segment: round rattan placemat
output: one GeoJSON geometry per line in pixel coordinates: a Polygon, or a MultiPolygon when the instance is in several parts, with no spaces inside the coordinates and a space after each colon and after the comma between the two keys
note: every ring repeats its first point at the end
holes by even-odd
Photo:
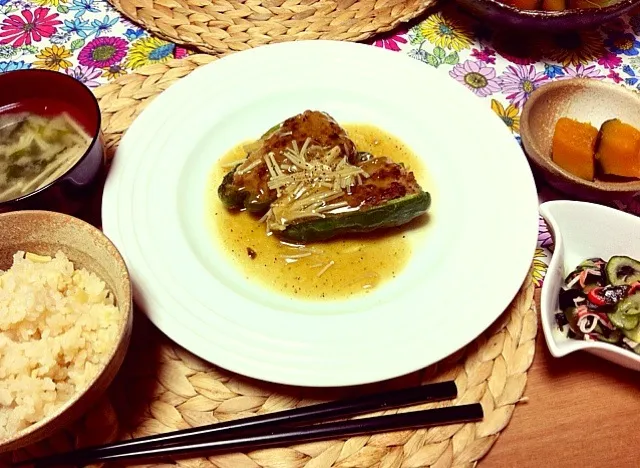
{"type": "MultiPolygon", "coordinates": [[[[226,371],[203,361],[172,342],[152,325],[140,311],[136,313],[132,343],[123,367],[106,395],[81,421],[41,442],[8,455],[16,460],[115,440],[154,434],[290,408],[337,398],[455,378],[460,396],[455,400],[399,410],[406,411],[462,403],[481,402],[486,416],[482,422],[302,444],[294,446],[223,455],[207,458],[168,460],[160,464],[139,466],[166,466],[232,468],[378,468],[473,467],[489,450],[510,419],[517,403],[522,401],[527,379],[527,372],[534,358],[537,317],[532,278],[530,274],[509,307],[492,326],[468,346],[441,362],[413,374],[377,384],[339,389],[313,389],[283,386],[249,379],[226,371]]],[[[194,55],[186,59],[148,66],[134,74],[126,75],[96,90],[103,113],[103,128],[109,156],[113,154],[122,134],[146,105],[162,91],[197,67],[216,59],[207,55],[194,55]]]]}
{"type": "Polygon", "coordinates": [[[419,16],[438,0],[109,0],[112,5],[131,20],[158,36],[173,42],[197,48],[204,52],[219,54],[242,50],[270,43],[294,40],[321,39],[352,41],[365,40],[376,34],[386,32],[419,16]]]}

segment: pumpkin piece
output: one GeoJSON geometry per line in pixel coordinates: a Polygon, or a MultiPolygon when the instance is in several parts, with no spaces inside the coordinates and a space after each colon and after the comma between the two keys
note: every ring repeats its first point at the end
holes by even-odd
{"type": "Polygon", "coordinates": [[[602,124],[599,134],[599,141],[596,154],[596,158],[600,168],[604,174],[633,178],[640,178],[640,131],[632,126],[623,122],[618,119],[611,119],[602,124]]]}
{"type": "Polygon", "coordinates": [[[583,123],[566,117],[562,117],[557,121],[554,132],[552,143],[552,158],[553,162],[562,168],[578,177],[587,180],[593,181],[595,169],[594,155],[596,142],[598,135],[598,130],[589,123],[583,123]]]}
{"type": "Polygon", "coordinates": [[[570,10],[571,9],[594,9],[601,8],[607,5],[608,1],[606,0],[568,0],[570,10]]]}
{"type": "Polygon", "coordinates": [[[504,4],[505,3],[521,10],[537,10],[541,0],[505,0],[504,4]]]}
{"type": "Polygon", "coordinates": [[[542,3],[542,9],[546,11],[562,11],[566,9],[566,4],[565,0],[543,0],[542,3]]]}

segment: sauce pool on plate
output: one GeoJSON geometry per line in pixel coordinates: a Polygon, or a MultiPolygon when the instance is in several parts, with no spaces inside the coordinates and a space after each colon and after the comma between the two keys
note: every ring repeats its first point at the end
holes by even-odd
{"type": "MultiPolygon", "coordinates": [[[[272,235],[267,235],[264,223],[258,223],[259,218],[244,211],[234,212],[225,209],[218,197],[217,188],[228,169],[225,164],[245,158],[244,144],[240,144],[223,156],[214,167],[210,175],[207,205],[209,225],[214,239],[222,244],[231,262],[242,271],[246,278],[288,296],[304,299],[339,299],[367,293],[381,284],[396,277],[407,263],[411,255],[411,243],[408,237],[410,232],[421,227],[426,223],[428,216],[421,217],[403,226],[372,233],[355,235],[302,245],[284,242],[272,235]]],[[[343,126],[359,151],[388,156],[394,161],[403,163],[422,181],[426,180],[425,173],[417,156],[401,141],[392,135],[374,126],[361,124],[345,124],[343,126]]]]}

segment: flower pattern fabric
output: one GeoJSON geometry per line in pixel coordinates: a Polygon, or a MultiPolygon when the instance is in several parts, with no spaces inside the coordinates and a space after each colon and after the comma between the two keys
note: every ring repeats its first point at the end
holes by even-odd
{"type": "Polygon", "coordinates": [[[11,43],[13,47],[19,47],[25,45],[29,45],[33,42],[40,42],[43,38],[47,38],[53,35],[56,30],[56,26],[61,24],[57,13],[51,13],[48,8],[37,8],[32,11],[28,9],[22,10],[19,14],[15,14],[7,16],[2,23],[0,35],[0,44],[7,44],[11,43]]]}
{"type": "Polygon", "coordinates": [[[535,286],[540,287],[542,286],[546,273],[548,269],[547,256],[545,252],[542,248],[537,248],[535,251],[533,260],[532,265],[532,275],[535,286]]]}
{"type": "Polygon", "coordinates": [[[42,68],[65,73],[81,81],[89,87],[96,87],[145,65],[164,62],[172,58],[184,57],[192,52],[155,37],[126,20],[104,0],[0,0],[0,73],[27,68],[42,68]]]}
{"type": "Polygon", "coordinates": [[[586,64],[596,60],[605,53],[602,35],[600,31],[586,31],[565,33],[556,35],[547,40],[545,47],[546,58],[559,63],[564,66],[576,66],[580,64],[586,64]]]}
{"type": "MultiPolygon", "coordinates": [[[[531,34],[495,31],[452,5],[447,5],[408,28],[402,28],[370,40],[369,44],[407,55],[445,73],[485,101],[498,118],[505,123],[519,143],[520,117],[523,105],[534,90],[548,81],[584,77],[617,83],[640,91],[640,10],[596,29],[562,34],[531,34]]],[[[172,58],[182,58],[193,52],[149,34],[124,18],[104,0],[0,0],[0,73],[29,68],[43,68],[65,73],[91,87],[96,87],[149,64],[163,63],[172,58]]],[[[538,247],[533,263],[533,276],[537,286],[542,284],[553,244],[550,231],[540,218],[538,247]]],[[[640,192],[629,197],[612,201],[612,206],[640,215],[640,192]]],[[[561,196],[545,185],[539,186],[541,199],[552,199],[561,196]]]]}
{"type": "Polygon", "coordinates": [[[35,55],[37,59],[33,64],[38,68],[46,68],[55,71],[68,69],[72,65],[68,58],[70,58],[72,54],[70,50],[68,50],[63,46],[53,45],[44,49],[38,54],[35,55]]]}
{"type": "Polygon", "coordinates": [[[117,37],[106,37],[97,37],[84,46],[81,50],[78,56],[79,63],[85,66],[95,68],[108,68],[120,62],[126,56],[128,44],[125,40],[117,37]]]}
{"type": "Polygon", "coordinates": [[[549,79],[542,71],[538,71],[534,65],[509,65],[501,76],[501,82],[502,92],[507,95],[507,100],[516,107],[521,108],[528,98],[531,93],[541,85],[545,81],[549,79]]]}
{"type": "Polygon", "coordinates": [[[449,74],[463,84],[478,96],[485,97],[490,95],[500,90],[500,84],[496,77],[496,73],[495,69],[486,65],[481,61],[476,61],[468,60],[461,64],[456,64],[449,74]]]}

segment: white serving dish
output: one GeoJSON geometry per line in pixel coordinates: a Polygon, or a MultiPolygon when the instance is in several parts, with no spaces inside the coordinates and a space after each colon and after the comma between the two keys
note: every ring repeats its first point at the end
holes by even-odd
{"type": "Polygon", "coordinates": [[[564,279],[579,263],[588,258],[599,257],[606,260],[615,255],[625,255],[635,258],[640,258],[640,218],[618,210],[597,204],[564,200],[543,203],[540,207],[541,214],[547,222],[554,237],[554,251],[541,292],[541,316],[542,326],[547,345],[552,355],[559,358],[577,351],[586,351],[602,358],[631,369],[640,370],[640,355],[608,343],[570,339],[561,332],[556,324],[555,314],[559,312],[558,296],[564,279]]]}

